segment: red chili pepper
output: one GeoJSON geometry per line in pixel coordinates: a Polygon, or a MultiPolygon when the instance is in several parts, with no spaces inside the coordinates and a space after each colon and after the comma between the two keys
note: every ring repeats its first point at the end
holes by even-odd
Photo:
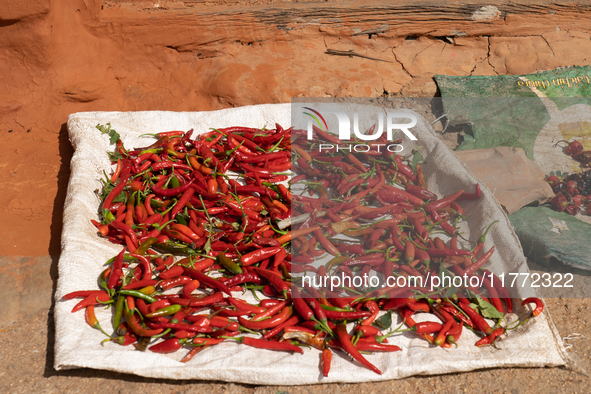
{"type": "Polygon", "coordinates": [[[498,327],[497,329],[493,330],[491,334],[486,336],[475,343],[475,346],[480,347],[492,344],[495,340],[497,338],[504,333],[504,328],[502,327],[498,327]]]}
{"type": "MultiPolygon", "coordinates": [[[[410,167],[403,163],[402,162],[402,157],[398,155],[394,155],[395,167],[395,172],[399,172],[400,173],[414,182],[416,181],[416,175],[410,167]]],[[[393,171],[389,169],[390,172],[393,171]]]]}
{"type": "Polygon", "coordinates": [[[99,330],[104,333],[104,331],[101,327],[99,322],[95,314],[95,309],[94,305],[88,305],[87,307],[86,305],[85,317],[88,325],[93,328],[99,330]]]}
{"type": "Polygon", "coordinates": [[[374,301],[373,300],[369,300],[364,303],[364,307],[368,309],[370,311],[371,315],[362,322],[362,325],[369,325],[373,323],[379,314],[380,309],[379,308],[378,304],[374,301]]]}
{"type": "Polygon", "coordinates": [[[327,318],[338,320],[347,319],[357,319],[371,316],[372,314],[371,312],[361,311],[341,311],[327,310],[323,310],[327,318]]]}
{"type": "Polygon", "coordinates": [[[190,299],[194,297],[191,294],[194,290],[198,288],[200,284],[198,280],[194,279],[191,282],[187,283],[183,289],[182,294],[183,292],[183,297],[190,299]]]}
{"type": "MultiPolygon", "coordinates": [[[[399,309],[399,312],[405,323],[411,328],[412,328],[417,324],[412,317],[413,313],[414,315],[414,311],[404,308],[406,309],[399,309]]],[[[434,343],[434,339],[432,335],[428,334],[417,334],[426,340],[431,343],[434,343]]]]}
{"type": "MultiPolygon", "coordinates": [[[[162,132],[157,133],[158,138],[163,141],[164,141],[163,137],[169,137],[167,138],[178,136],[182,136],[186,133],[185,132],[176,130],[172,131],[162,132]]],[[[168,138],[166,141],[164,142],[168,142],[168,138]]]]}
{"type": "Polygon", "coordinates": [[[544,308],[544,305],[541,299],[533,297],[525,299],[522,303],[522,305],[524,305],[530,303],[534,303],[536,304],[536,308],[532,311],[532,316],[536,317],[542,313],[544,308]]]}
{"type": "Polygon", "coordinates": [[[83,291],[75,291],[67,294],[62,297],[62,300],[70,300],[76,298],[84,298],[101,293],[101,291],[99,290],[85,290],[83,291]]]}
{"type": "Polygon", "coordinates": [[[229,331],[239,331],[239,323],[230,320],[226,317],[218,316],[214,316],[210,318],[210,323],[212,327],[222,328],[229,331]]]}
{"type": "Polygon", "coordinates": [[[265,308],[269,308],[280,304],[285,305],[287,301],[283,301],[278,299],[262,299],[259,305],[265,308]]]}
{"type": "Polygon", "coordinates": [[[430,309],[427,303],[421,302],[410,301],[409,303],[408,301],[407,307],[415,312],[430,312],[430,309]]]}
{"type": "Polygon", "coordinates": [[[254,330],[259,330],[272,328],[277,326],[288,320],[291,316],[293,312],[292,307],[284,307],[280,313],[269,319],[258,321],[254,321],[248,320],[242,317],[238,317],[238,320],[241,325],[249,329],[254,330]]]}
{"type": "Polygon", "coordinates": [[[318,320],[326,326],[328,322],[327,315],[326,317],[326,312],[321,306],[321,305],[316,299],[312,298],[310,298],[305,299],[305,300],[312,309],[313,310],[317,320],[318,320]]]}
{"type": "Polygon", "coordinates": [[[128,325],[133,332],[139,336],[149,337],[160,334],[164,330],[161,328],[152,330],[141,327],[139,322],[132,309],[125,314],[128,325]]]}
{"type": "Polygon", "coordinates": [[[297,239],[298,237],[306,235],[320,229],[320,227],[318,226],[314,226],[312,227],[295,230],[289,233],[278,238],[277,237],[277,241],[281,244],[284,244],[288,242],[292,239],[297,239]]]}
{"type": "Polygon", "coordinates": [[[140,265],[142,266],[143,271],[143,275],[142,280],[149,280],[152,276],[152,269],[150,259],[142,255],[131,253],[130,256],[140,261],[140,265]]]}
{"type": "Polygon", "coordinates": [[[261,277],[267,279],[272,286],[281,294],[283,294],[284,298],[287,299],[291,296],[291,286],[286,283],[282,278],[271,271],[259,268],[253,267],[252,269],[261,277]]]}
{"type": "Polygon", "coordinates": [[[172,353],[180,349],[182,346],[179,341],[179,339],[175,337],[176,338],[171,338],[150,347],[149,350],[153,352],[163,354],[172,353]]]}
{"type": "Polygon", "coordinates": [[[413,326],[413,331],[417,332],[419,334],[431,334],[433,333],[442,331],[443,327],[444,326],[440,323],[429,321],[425,321],[427,322],[420,322],[413,326]]]}
{"type": "Polygon", "coordinates": [[[235,191],[240,194],[247,193],[258,193],[262,195],[265,195],[273,199],[277,199],[279,196],[279,194],[270,189],[265,187],[253,186],[237,186],[235,191]]]}
{"type": "Polygon", "coordinates": [[[292,198],[292,196],[290,192],[283,184],[279,184],[278,187],[278,189],[281,195],[285,201],[290,202],[291,202],[292,198]]]}
{"type": "Polygon", "coordinates": [[[202,327],[206,327],[210,325],[210,319],[206,318],[208,317],[204,315],[188,315],[190,316],[186,316],[186,320],[187,320],[193,323],[192,325],[202,327]]]}
{"type": "Polygon", "coordinates": [[[512,300],[509,292],[507,288],[503,286],[503,282],[495,275],[491,271],[487,270],[483,270],[483,273],[488,277],[493,278],[491,284],[497,291],[505,303],[507,307],[507,313],[512,313],[512,300]],[[499,282],[500,286],[495,287],[495,283],[499,282]]]}
{"type": "Polygon", "coordinates": [[[236,275],[223,283],[230,287],[243,283],[249,283],[260,284],[261,280],[259,276],[255,273],[249,272],[250,273],[245,273],[237,275],[236,275]]]}
{"type": "Polygon", "coordinates": [[[374,337],[377,335],[381,335],[380,331],[375,327],[370,325],[358,325],[354,328],[354,332],[361,336],[362,337],[374,337]]]}
{"type": "Polygon", "coordinates": [[[505,313],[497,291],[496,290],[492,285],[492,284],[485,274],[483,274],[482,278],[482,282],[484,286],[487,290],[489,297],[492,303],[499,312],[504,314],[505,313]]]}
{"type": "Polygon", "coordinates": [[[376,193],[384,202],[389,203],[396,203],[403,202],[407,201],[414,206],[422,207],[423,203],[423,200],[405,191],[389,185],[385,185],[383,189],[382,189],[376,193]]]}
{"type": "Polygon", "coordinates": [[[242,341],[243,344],[254,347],[262,349],[276,350],[291,351],[301,353],[303,354],[303,350],[299,347],[286,342],[277,342],[260,339],[256,339],[248,337],[244,337],[242,341]]]}
{"type": "MultiPolygon", "coordinates": [[[[276,314],[283,309],[287,305],[287,301],[282,301],[275,304],[273,304],[269,306],[265,306],[263,307],[268,309],[267,310],[263,312],[255,314],[252,319],[253,320],[257,321],[267,317],[272,316],[276,314]]],[[[262,303],[261,306],[263,306],[262,303]]]]}
{"type": "Polygon", "coordinates": [[[299,322],[299,318],[297,316],[293,316],[283,323],[270,330],[265,334],[263,335],[263,339],[268,339],[280,333],[280,332],[288,327],[294,326],[299,322]]]}
{"type": "Polygon", "coordinates": [[[433,201],[437,200],[438,196],[428,190],[425,189],[414,185],[409,184],[407,185],[406,186],[406,191],[411,194],[425,201],[431,200],[433,201]]]}
{"type": "Polygon", "coordinates": [[[184,286],[188,284],[192,281],[191,277],[180,275],[182,276],[179,276],[168,279],[163,280],[159,282],[158,287],[159,287],[163,290],[167,290],[178,286],[184,286]]]}
{"type": "Polygon", "coordinates": [[[125,327],[128,327],[125,323],[121,323],[120,327],[117,332],[121,331],[122,327],[126,328],[123,330],[124,334],[120,337],[116,339],[112,339],[112,341],[117,343],[121,345],[122,346],[127,346],[132,344],[136,342],[138,337],[131,332],[125,327]]]}
{"type": "Polygon", "coordinates": [[[230,304],[234,306],[238,309],[241,310],[245,310],[255,314],[262,313],[266,311],[266,308],[248,304],[248,303],[242,300],[236,299],[232,297],[228,297],[227,299],[230,304]]]}
{"type": "Polygon", "coordinates": [[[402,349],[395,345],[390,345],[379,343],[374,343],[368,342],[358,341],[355,346],[358,350],[362,351],[377,352],[390,352],[399,351],[402,349]]]}
{"type": "Polygon", "coordinates": [[[183,267],[179,265],[176,265],[160,273],[159,276],[162,279],[168,279],[182,275],[185,271],[183,267]]]}
{"type": "Polygon", "coordinates": [[[466,313],[471,320],[481,331],[487,335],[492,332],[490,325],[485,321],[483,317],[479,315],[476,311],[469,306],[468,305],[464,305],[460,303],[458,306],[466,313]]]}
{"type": "MultiPolygon", "coordinates": [[[[248,148],[245,153],[248,153],[252,155],[257,153],[255,152],[262,152],[266,153],[265,151],[254,142],[242,136],[233,133],[228,139],[228,141],[234,139],[239,142],[237,143],[242,143],[242,147],[248,148]]],[[[245,152],[245,151],[244,149],[243,152],[245,152]]]]}
{"type": "Polygon", "coordinates": [[[168,189],[162,189],[162,187],[167,180],[166,178],[165,178],[152,186],[152,190],[155,194],[166,197],[171,197],[182,193],[186,190],[190,188],[193,183],[193,179],[183,185],[176,188],[168,189]]]}
{"type": "Polygon", "coordinates": [[[110,274],[107,284],[108,289],[114,289],[117,283],[123,274],[123,259],[125,252],[125,247],[117,256],[113,263],[113,267],[110,274]]]}
{"type": "Polygon", "coordinates": [[[328,377],[331,365],[332,357],[332,351],[327,348],[322,351],[321,358],[321,365],[323,376],[328,377]]]}
{"type": "Polygon", "coordinates": [[[438,346],[442,346],[445,341],[446,340],[448,331],[452,328],[454,321],[455,320],[451,319],[444,324],[442,329],[439,332],[435,339],[434,344],[438,346]]]}
{"type": "Polygon", "coordinates": [[[431,261],[431,257],[428,253],[428,252],[420,248],[415,248],[415,259],[416,259],[421,263],[426,266],[430,266],[429,265],[431,261]]]}
{"type": "Polygon", "coordinates": [[[351,343],[350,336],[347,332],[346,325],[342,323],[337,326],[337,335],[341,343],[344,350],[348,353],[356,360],[369,369],[376,373],[381,375],[382,373],[379,369],[372,364],[363,357],[357,348],[351,343]]]}
{"type": "Polygon", "coordinates": [[[221,292],[217,292],[205,297],[195,299],[195,298],[188,299],[184,298],[170,298],[171,303],[178,304],[185,306],[194,307],[201,307],[211,305],[217,303],[223,299],[223,294],[221,292]]]}
{"type": "Polygon", "coordinates": [[[468,256],[472,253],[471,252],[467,250],[443,249],[433,248],[429,248],[428,250],[427,248],[427,253],[432,257],[436,258],[440,257],[455,256],[468,256]]]}
{"type": "Polygon", "coordinates": [[[322,233],[319,229],[314,231],[315,236],[317,239],[327,251],[331,254],[335,256],[340,256],[340,252],[338,250],[322,233]]]}
{"type": "Polygon", "coordinates": [[[490,250],[485,253],[482,257],[477,260],[467,268],[464,271],[461,276],[467,275],[470,276],[473,274],[487,262],[494,252],[495,248],[494,244],[490,250]]]}
{"type": "Polygon", "coordinates": [[[484,346],[489,345],[492,343],[491,338],[490,336],[485,336],[475,343],[475,346],[480,347],[484,346]]]}
{"type": "Polygon", "coordinates": [[[479,184],[476,184],[475,189],[475,193],[462,193],[455,201],[475,200],[479,199],[481,196],[481,190],[479,184]]]}
{"type": "Polygon", "coordinates": [[[244,266],[248,266],[264,260],[273,256],[285,249],[278,247],[269,247],[271,248],[266,248],[258,250],[253,251],[242,256],[241,261],[244,266]]]}
{"type": "Polygon", "coordinates": [[[204,327],[186,324],[187,323],[174,323],[158,322],[160,323],[147,322],[148,326],[156,330],[159,329],[184,330],[192,332],[205,333],[212,332],[212,328],[209,326],[204,327]]]}
{"type": "Polygon", "coordinates": [[[474,323],[467,317],[459,311],[458,310],[453,304],[447,301],[445,301],[441,303],[440,308],[447,313],[457,318],[462,321],[463,324],[465,324],[470,327],[474,328],[474,323]]]}
{"type": "Polygon", "coordinates": [[[235,310],[225,309],[219,306],[214,306],[213,308],[214,312],[218,313],[219,316],[230,317],[234,317],[250,315],[251,313],[247,311],[235,310]]]}
{"type": "Polygon", "coordinates": [[[301,326],[288,326],[290,327],[285,327],[284,331],[285,333],[292,332],[302,332],[313,335],[316,335],[320,333],[320,331],[301,326]]]}
{"type": "Polygon", "coordinates": [[[187,188],[183,193],[181,197],[175,205],[171,211],[170,214],[171,219],[174,219],[179,212],[183,209],[190,200],[193,195],[195,191],[195,190],[191,188],[187,188]]]}
{"type": "Polygon", "coordinates": [[[183,330],[179,330],[174,333],[174,336],[179,339],[186,339],[194,337],[198,334],[194,332],[190,332],[183,330]]]}
{"type": "Polygon", "coordinates": [[[111,205],[113,201],[123,190],[126,185],[128,179],[124,179],[120,178],[119,182],[111,191],[104,200],[102,205],[103,209],[108,209],[111,205]]]}
{"type": "Polygon", "coordinates": [[[269,285],[265,285],[263,289],[263,294],[268,297],[282,297],[282,294],[277,291],[273,286],[269,285]]]}
{"type": "Polygon", "coordinates": [[[464,192],[465,191],[461,190],[451,195],[449,195],[437,201],[428,203],[426,209],[430,212],[434,212],[438,210],[442,209],[448,206],[453,202],[457,200],[464,192]]]}
{"type": "MultiPolygon", "coordinates": [[[[231,296],[231,292],[227,285],[218,280],[210,277],[204,274],[195,268],[186,268],[186,273],[193,278],[196,279],[201,283],[208,286],[221,291],[231,296]]],[[[210,260],[209,258],[204,260],[210,260]]]]}
{"type": "Polygon", "coordinates": [[[491,342],[493,342],[500,336],[504,333],[504,329],[503,327],[499,327],[495,329],[494,329],[492,333],[490,334],[491,340],[491,342]]]}

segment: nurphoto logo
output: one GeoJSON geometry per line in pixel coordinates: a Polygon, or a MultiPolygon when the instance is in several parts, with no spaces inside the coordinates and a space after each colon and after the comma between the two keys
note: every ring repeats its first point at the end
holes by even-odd
{"type": "MultiPolygon", "coordinates": [[[[336,116],[338,121],[338,140],[345,142],[351,140],[352,131],[357,139],[364,141],[374,141],[380,138],[384,131],[384,114],[380,112],[377,118],[377,130],[372,133],[376,126],[370,128],[370,133],[366,134],[362,133],[359,128],[359,113],[353,112],[353,127],[351,127],[351,121],[349,115],[343,111],[335,110],[324,110],[323,114],[331,114],[336,116]]],[[[414,114],[403,112],[386,110],[386,123],[385,127],[387,135],[387,140],[393,142],[395,138],[394,130],[401,130],[409,140],[418,140],[409,129],[413,127],[417,124],[417,118],[414,114]],[[398,123],[402,120],[411,120],[407,123],[398,123]]],[[[375,148],[379,152],[383,146],[390,152],[402,152],[402,145],[398,144],[359,144],[353,145],[349,144],[341,145],[337,144],[337,135],[330,139],[336,144],[320,144],[318,150],[345,150],[359,152],[366,152],[375,148]]],[[[314,137],[314,132],[326,134],[328,130],[327,122],[320,112],[308,107],[303,108],[308,111],[303,113],[309,116],[307,127],[307,139],[311,141],[314,137]]]]}

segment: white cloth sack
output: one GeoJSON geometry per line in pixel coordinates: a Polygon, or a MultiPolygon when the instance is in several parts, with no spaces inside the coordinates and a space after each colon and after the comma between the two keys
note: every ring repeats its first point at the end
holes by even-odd
{"type": "MultiPolygon", "coordinates": [[[[90,220],[97,219],[99,200],[95,192],[99,187],[103,171],[110,173],[111,166],[106,151],[114,149],[94,126],[110,122],[128,148],[150,145],[155,140],[138,136],[142,134],[173,130],[187,130],[194,128],[196,133],[206,132],[211,127],[221,128],[230,126],[273,127],[275,122],[287,127],[291,122],[290,104],[252,106],[208,112],[183,113],[151,111],[147,112],[89,112],[70,115],[68,123],[69,136],[75,151],[71,164],[71,174],[64,209],[63,228],[55,311],[56,334],[55,347],[55,368],[59,370],[82,367],[108,370],[155,378],[214,380],[252,384],[293,385],[338,382],[359,382],[397,379],[415,375],[441,374],[495,367],[536,367],[564,365],[567,357],[561,339],[546,312],[498,342],[498,347],[475,348],[478,337],[465,329],[458,348],[435,348],[412,333],[397,334],[388,341],[401,347],[400,352],[368,354],[367,359],[383,371],[383,375],[374,374],[341,352],[335,352],[329,378],[323,378],[319,368],[320,351],[305,348],[303,355],[257,349],[237,344],[230,340],[203,351],[186,364],[178,362],[189,350],[184,350],[168,355],[136,351],[133,346],[123,347],[113,343],[100,344],[104,336],[86,324],[83,311],[73,314],[69,312],[79,300],[61,301],[63,295],[76,290],[97,289],[97,277],[104,268],[103,264],[120,251],[121,247],[100,238],[90,220]]],[[[511,272],[528,272],[523,252],[507,218],[488,190],[484,187],[482,200],[462,203],[469,218],[463,230],[479,234],[494,220],[501,220],[491,231],[485,246],[495,245],[498,249],[490,263],[511,272]]],[[[440,196],[461,189],[471,191],[477,181],[455,155],[441,143],[424,119],[417,115],[420,121],[413,130],[428,161],[423,167],[428,187],[440,196]]],[[[111,311],[97,306],[97,317],[106,331],[111,332],[111,311]]],[[[528,311],[516,303],[516,312],[524,316],[528,311]]]]}

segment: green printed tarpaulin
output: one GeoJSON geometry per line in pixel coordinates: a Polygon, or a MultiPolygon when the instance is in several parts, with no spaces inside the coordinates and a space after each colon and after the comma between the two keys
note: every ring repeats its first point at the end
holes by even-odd
{"type": "Polygon", "coordinates": [[[591,66],[564,68],[527,75],[497,76],[453,76],[437,75],[435,79],[441,92],[444,111],[453,124],[469,124],[462,143],[457,150],[466,150],[488,148],[503,146],[522,148],[529,159],[534,160],[545,173],[557,170],[572,172],[579,166],[565,155],[561,145],[554,146],[560,139],[569,141],[577,137],[586,149],[591,149],[591,66]]]}
{"type": "Polygon", "coordinates": [[[550,265],[556,259],[570,266],[587,270],[591,269],[591,230],[590,225],[564,212],[560,213],[546,206],[538,207],[525,207],[513,214],[509,218],[519,238],[526,257],[545,265],[550,265]]]}
{"type": "MultiPolygon", "coordinates": [[[[506,146],[524,149],[527,157],[539,165],[545,174],[557,171],[570,173],[582,171],[580,164],[566,154],[564,141],[580,140],[586,150],[591,150],[591,66],[579,67],[568,67],[526,75],[472,76],[434,76],[441,92],[443,110],[452,125],[463,125],[464,138],[457,150],[485,149],[506,146]]],[[[526,207],[511,215],[510,219],[519,237],[526,256],[543,264],[555,259],[571,266],[591,270],[591,225],[567,214],[555,212],[546,206],[538,207],[526,207]]],[[[586,220],[589,216],[580,218],[586,220]]]]}

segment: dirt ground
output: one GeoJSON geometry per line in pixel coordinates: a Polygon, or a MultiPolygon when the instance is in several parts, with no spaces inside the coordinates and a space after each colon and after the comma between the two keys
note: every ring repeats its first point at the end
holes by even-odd
{"type": "MultiPolygon", "coordinates": [[[[452,375],[411,378],[380,383],[323,385],[294,387],[260,387],[212,382],[157,380],[94,370],[76,370],[57,372],[53,369],[53,328],[52,301],[57,275],[63,208],[69,176],[69,162],[73,153],[66,129],[68,114],[84,111],[124,111],[149,110],[201,111],[246,105],[285,102],[296,96],[334,97],[437,96],[434,74],[465,75],[523,74],[568,65],[591,64],[591,10],[583,6],[542,0],[449,2],[438,7],[430,2],[401,2],[386,12],[379,1],[330,0],[326,2],[240,1],[221,2],[183,1],[35,0],[27,2],[5,2],[0,10],[0,121],[0,212],[5,222],[0,237],[0,393],[122,392],[178,393],[189,392],[232,393],[293,393],[464,392],[591,392],[591,380],[580,369],[591,369],[591,301],[552,293],[546,300],[548,309],[574,360],[567,368],[504,368],[452,375]],[[326,55],[328,49],[354,52],[386,61],[326,55]]],[[[589,286],[590,277],[586,272],[575,272],[577,286],[589,286]]],[[[441,137],[452,149],[457,143],[457,133],[446,133],[441,137]]],[[[531,263],[533,271],[549,270],[531,263]]]]}

